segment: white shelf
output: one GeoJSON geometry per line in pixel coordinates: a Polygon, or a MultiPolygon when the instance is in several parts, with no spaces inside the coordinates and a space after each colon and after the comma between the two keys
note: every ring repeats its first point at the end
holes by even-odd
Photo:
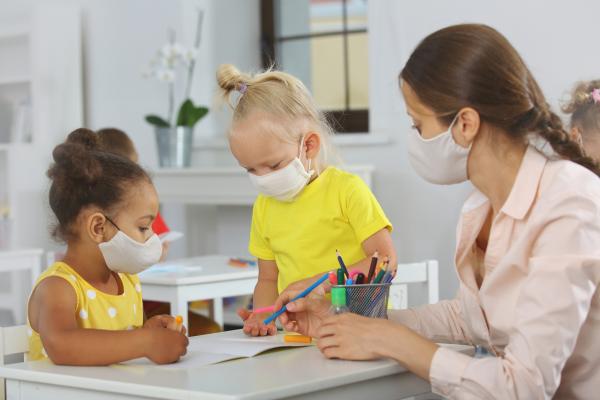
{"type": "Polygon", "coordinates": [[[22,148],[25,147],[29,146],[33,146],[33,142],[20,142],[18,143],[12,142],[8,143],[0,143],[0,152],[7,151],[14,149],[18,146],[22,148]]]}
{"type": "Polygon", "coordinates": [[[6,78],[0,77],[0,85],[6,85],[23,84],[27,84],[31,83],[31,78],[28,76],[16,76],[14,77],[8,77],[6,78]]]}
{"type": "Polygon", "coordinates": [[[23,37],[28,37],[30,34],[30,29],[26,26],[11,26],[7,27],[0,28],[0,40],[10,39],[14,38],[23,37]]]}
{"type": "MultiPolygon", "coordinates": [[[[160,169],[154,172],[153,180],[158,192],[161,202],[172,202],[186,204],[225,205],[242,205],[249,206],[253,204],[258,193],[251,184],[246,172],[239,167],[213,167],[211,168],[167,169],[160,169]]],[[[370,188],[372,185],[372,175],[375,168],[371,165],[353,165],[344,167],[344,169],[361,177],[370,188]]]]}

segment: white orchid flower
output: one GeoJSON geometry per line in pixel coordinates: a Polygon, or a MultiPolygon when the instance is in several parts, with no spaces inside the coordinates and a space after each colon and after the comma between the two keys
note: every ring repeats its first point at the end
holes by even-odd
{"type": "Polygon", "coordinates": [[[190,49],[186,49],[185,53],[183,55],[183,59],[186,63],[190,63],[191,61],[195,60],[198,54],[198,49],[196,48],[188,48],[190,49]]]}
{"type": "Polygon", "coordinates": [[[157,70],[156,75],[159,80],[163,82],[173,82],[175,79],[175,71],[171,69],[162,69],[158,71],[157,70]]]}

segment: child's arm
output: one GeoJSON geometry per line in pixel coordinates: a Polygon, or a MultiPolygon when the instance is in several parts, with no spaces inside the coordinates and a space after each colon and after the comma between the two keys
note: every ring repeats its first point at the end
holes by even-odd
{"type": "MultiPolygon", "coordinates": [[[[277,285],[278,277],[278,269],[275,261],[269,260],[258,259],[259,274],[258,281],[255,288],[253,298],[253,308],[258,308],[272,305],[278,297],[278,289],[277,285]]],[[[263,320],[268,317],[270,313],[255,314],[245,309],[239,309],[238,314],[244,321],[244,326],[243,331],[247,334],[253,336],[259,336],[272,335],[276,334],[276,326],[274,322],[268,325],[263,325],[263,320]]]]}
{"type": "MultiPolygon", "coordinates": [[[[385,227],[369,237],[362,243],[362,247],[367,257],[352,265],[347,265],[348,270],[358,269],[368,277],[372,256],[377,250],[379,254],[378,265],[382,262],[383,258],[387,256],[389,259],[389,264],[392,271],[396,269],[397,265],[397,258],[389,230],[385,227]]],[[[294,291],[302,290],[310,285],[321,277],[324,273],[320,273],[310,277],[293,283],[288,286],[285,291],[289,290],[294,291]]],[[[321,287],[326,290],[330,284],[326,280],[321,287]]]]}
{"type": "Polygon", "coordinates": [[[186,352],[188,339],[180,333],[169,329],[159,328],[147,328],[128,331],[115,331],[79,328],[76,321],[76,310],[77,300],[74,290],[63,278],[49,277],[40,282],[34,291],[30,300],[29,315],[32,328],[39,333],[44,347],[50,359],[56,364],[69,365],[107,365],[141,357],[147,357],[157,363],[168,363],[176,361],[186,352]]]}
{"type": "Polygon", "coordinates": [[[388,257],[389,261],[389,265],[392,271],[396,270],[397,266],[397,256],[393,244],[389,230],[387,228],[383,228],[362,242],[362,248],[367,257],[352,265],[347,266],[348,270],[357,269],[364,273],[366,277],[368,274],[371,262],[372,256],[376,251],[379,253],[378,265],[382,262],[385,257],[388,257]]]}

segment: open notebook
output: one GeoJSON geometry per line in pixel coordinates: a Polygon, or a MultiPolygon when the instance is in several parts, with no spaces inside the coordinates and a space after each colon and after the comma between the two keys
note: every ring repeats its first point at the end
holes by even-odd
{"type": "Polygon", "coordinates": [[[258,337],[250,337],[244,334],[242,330],[229,331],[213,334],[197,336],[190,338],[187,354],[183,357],[177,363],[165,365],[157,365],[145,358],[135,359],[120,364],[123,365],[130,365],[153,366],[160,368],[181,369],[185,369],[213,364],[229,360],[241,358],[252,357],[269,350],[278,348],[297,347],[304,347],[310,345],[301,343],[287,343],[283,340],[284,334],[279,332],[276,336],[258,337]]]}

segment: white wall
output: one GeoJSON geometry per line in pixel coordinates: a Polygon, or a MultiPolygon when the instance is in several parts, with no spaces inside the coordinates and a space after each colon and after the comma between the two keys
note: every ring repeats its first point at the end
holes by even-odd
{"type": "Polygon", "coordinates": [[[386,1],[370,1],[369,6],[370,54],[371,124],[372,130],[389,132],[396,141],[394,145],[379,149],[344,152],[348,160],[373,159],[378,169],[376,181],[377,195],[396,227],[395,242],[402,260],[413,260],[432,256],[440,260],[441,298],[453,296],[457,286],[453,266],[454,228],[460,206],[469,189],[467,185],[440,187],[428,184],[418,179],[408,166],[405,145],[405,136],[410,124],[397,88],[397,75],[411,52],[421,39],[435,30],[451,24],[473,22],[489,24],[504,33],[522,55],[553,105],[558,105],[559,100],[576,80],[600,77],[600,52],[596,51],[593,38],[597,36],[597,17],[600,13],[600,2],[580,0],[567,2],[542,0],[483,2],[476,0],[445,1],[423,0],[416,2],[386,1]]]}
{"type": "MultiPolygon", "coordinates": [[[[469,188],[467,184],[451,187],[437,187],[423,182],[411,171],[406,158],[405,135],[410,126],[397,87],[397,75],[410,52],[425,35],[443,26],[461,22],[484,22],[496,27],[510,39],[530,66],[554,105],[575,80],[592,78],[600,72],[600,54],[593,45],[597,32],[597,17],[600,13],[600,1],[573,0],[569,2],[534,0],[523,1],[507,0],[500,2],[423,0],[416,2],[371,0],[369,4],[371,129],[375,134],[388,135],[390,144],[342,148],[341,152],[347,163],[372,163],[377,169],[374,181],[375,193],[395,225],[394,240],[402,262],[434,257],[441,261],[441,297],[452,297],[456,289],[456,280],[452,264],[455,226],[459,208],[469,188]]],[[[83,17],[85,124],[94,129],[109,125],[119,127],[130,133],[138,146],[142,163],[151,167],[156,167],[156,152],[151,129],[142,118],[149,112],[164,112],[166,105],[165,89],[160,83],[143,79],[140,72],[158,47],[165,41],[167,28],[174,27],[182,41],[191,43],[195,20],[194,10],[199,6],[206,10],[206,23],[193,98],[212,105],[215,86],[214,73],[217,64],[230,61],[247,70],[259,69],[259,0],[81,0],[72,2],[81,6],[83,17]]],[[[165,215],[174,228],[182,229],[185,219],[193,217],[193,234],[188,240],[186,249],[183,242],[174,246],[173,255],[197,254],[215,251],[244,252],[246,245],[251,210],[238,207],[201,207],[186,210],[176,206],[165,207],[165,215]]],[[[222,137],[226,124],[226,114],[212,110],[210,117],[200,123],[196,130],[197,138],[222,137]]],[[[195,151],[195,165],[234,164],[225,149],[205,148],[195,151]]],[[[0,2],[0,15],[5,11],[0,2]]]]}
{"type": "MultiPolygon", "coordinates": [[[[377,167],[374,182],[375,193],[395,226],[393,237],[401,261],[411,261],[433,257],[440,261],[441,298],[453,297],[458,286],[453,265],[456,222],[462,202],[470,190],[469,184],[445,187],[430,185],[416,176],[408,164],[405,146],[405,136],[410,126],[398,89],[397,75],[410,53],[422,38],[437,29],[452,24],[467,22],[486,23],[500,30],[514,44],[530,67],[553,105],[558,106],[559,101],[576,80],[593,78],[600,74],[600,53],[594,50],[591,39],[597,35],[596,16],[600,14],[600,2],[579,0],[569,2],[534,0],[524,1],[483,2],[475,0],[444,1],[424,0],[417,2],[369,1],[369,17],[371,128],[374,134],[386,135],[393,143],[385,145],[341,148],[341,153],[347,163],[371,163],[377,167]]],[[[250,213],[248,209],[225,207],[218,214],[210,213],[206,220],[209,227],[215,225],[218,239],[211,245],[222,251],[245,250],[250,213]]],[[[195,163],[201,165],[214,162],[225,163],[233,162],[224,150],[197,150],[195,163]]]]}

